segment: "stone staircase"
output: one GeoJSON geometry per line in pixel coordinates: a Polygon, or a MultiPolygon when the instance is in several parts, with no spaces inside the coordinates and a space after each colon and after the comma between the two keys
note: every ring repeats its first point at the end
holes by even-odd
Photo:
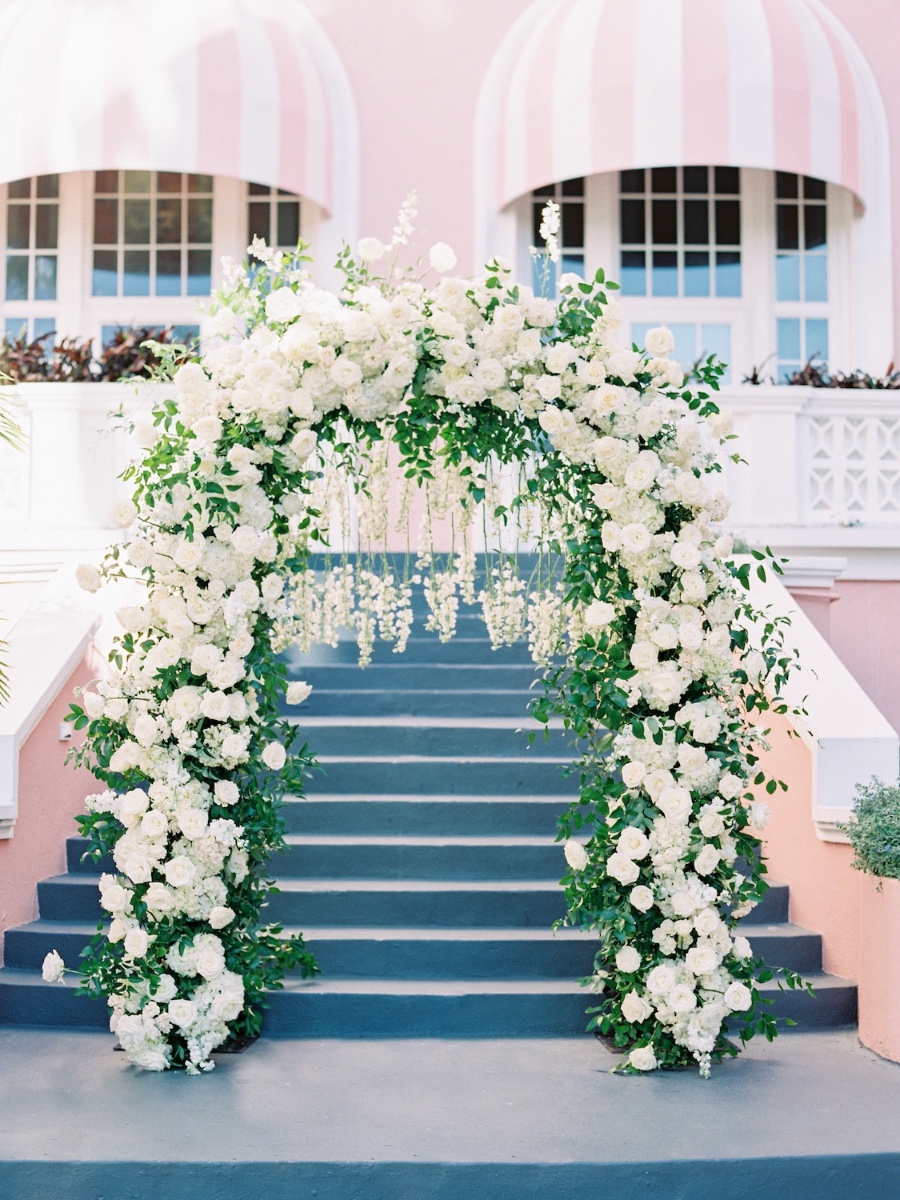
{"type": "MultiPolygon", "coordinates": [[[[289,657],[290,674],[314,684],[313,696],[294,714],[323,766],[310,781],[308,798],[287,801],[288,847],[276,867],[280,892],[270,903],[270,918],[305,932],[324,973],[312,982],[288,978],[285,990],[272,996],[265,1027],[270,1035],[314,1038],[486,1038],[571,1036],[583,1031],[592,997],[576,981],[591,971],[595,939],[577,930],[550,931],[565,909],[558,881],[564,870],[563,850],[554,840],[557,819],[576,787],[564,774],[568,740],[561,729],[528,745],[526,708],[535,673],[524,645],[492,651],[477,612],[463,611],[456,640],[446,645],[422,631],[422,615],[404,656],[378,645],[372,666],[360,671],[353,642],[289,657]]],[[[5,934],[5,966],[0,973],[0,1025],[104,1026],[105,1007],[40,979],[41,959],[54,947],[73,965],[100,916],[96,883],[99,866],[81,862],[84,844],[75,836],[68,841],[68,873],[39,884],[40,919],[5,934]]],[[[793,1018],[799,1029],[833,1028],[855,1022],[855,986],[821,972],[821,938],[787,923],[788,888],[775,884],[743,930],[772,966],[790,966],[814,982],[817,998],[770,988],[777,1016],[793,1018]]]]}

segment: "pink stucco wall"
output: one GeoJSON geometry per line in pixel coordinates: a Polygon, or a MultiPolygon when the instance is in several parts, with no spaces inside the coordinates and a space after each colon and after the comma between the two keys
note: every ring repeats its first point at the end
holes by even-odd
{"type": "Polygon", "coordinates": [[[19,813],[12,838],[0,841],[0,936],[7,929],[37,917],[36,883],[42,879],[65,871],[65,838],[78,832],[73,819],[83,807],[84,797],[98,786],[88,771],[63,766],[67,750],[73,744],[58,741],[58,728],[68,709],[74,687],[85,684],[97,674],[85,661],[77,668],[24,744],[20,752],[19,813]]]}

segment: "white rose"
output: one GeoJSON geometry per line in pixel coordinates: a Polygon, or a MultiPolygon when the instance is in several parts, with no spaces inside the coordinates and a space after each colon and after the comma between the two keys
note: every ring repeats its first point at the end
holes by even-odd
{"type": "Polygon", "coordinates": [[[657,1068],[657,1060],[652,1046],[646,1046],[636,1047],[630,1051],[628,1061],[629,1065],[640,1071],[651,1071],[657,1068]]]}
{"type": "Polygon", "coordinates": [[[684,569],[692,569],[699,565],[702,556],[698,547],[691,543],[678,541],[672,546],[670,554],[673,564],[684,569]]]}
{"type": "Polygon", "coordinates": [[[222,651],[216,646],[210,643],[206,643],[196,647],[191,656],[190,667],[192,674],[199,675],[205,675],[222,660],[222,651]]]}
{"type": "Polygon", "coordinates": [[[583,870],[588,864],[589,860],[587,853],[583,844],[575,839],[568,839],[564,845],[564,852],[567,863],[572,870],[579,871],[583,870]]]}
{"type": "Polygon", "coordinates": [[[170,716],[176,719],[184,721],[192,720],[200,714],[201,692],[199,688],[187,685],[179,688],[174,691],[167,702],[167,709],[170,716]]]}
{"type": "Polygon", "coordinates": [[[688,969],[693,974],[699,976],[710,974],[720,965],[721,959],[711,945],[701,944],[688,951],[685,961],[688,969]]]}
{"type": "Polygon", "coordinates": [[[167,1003],[177,995],[177,985],[173,977],[168,974],[161,975],[156,989],[152,994],[154,1000],[161,1004],[167,1003]]]}
{"type": "Polygon", "coordinates": [[[139,569],[149,565],[154,556],[154,551],[153,547],[147,540],[140,538],[136,538],[131,541],[128,546],[126,551],[128,560],[139,569]]]}
{"type": "Polygon", "coordinates": [[[724,832],[725,826],[724,820],[720,814],[713,810],[707,810],[701,816],[699,822],[699,828],[704,837],[709,838],[718,837],[724,832]]]}
{"type": "Polygon", "coordinates": [[[173,887],[185,887],[190,885],[197,876],[197,868],[194,862],[183,854],[173,858],[166,863],[163,871],[169,884],[173,887]]]}
{"type": "Polygon", "coordinates": [[[149,797],[145,791],[135,788],[124,794],[121,798],[119,804],[119,818],[126,824],[134,824],[147,810],[149,806],[149,797]]]}
{"type": "Polygon", "coordinates": [[[202,714],[211,720],[223,722],[230,718],[230,698],[224,691],[207,691],[203,696],[200,707],[202,714]]]}
{"type": "Polygon", "coordinates": [[[634,882],[638,879],[640,871],[636,863],[632,860],[618,853],[613,853],[608,860],[606,866],[607,874],[622,884],[629,884],[634,882]]]}
{"type": "Polygon", "coordinates": [[[659,462],[655,454],[651,455],[656,461],[655,465],[642,455],[628,466],[625,472],[624,479],[625,485],[633,490],[644,491],[648,489],[654,481],[659,467],[659,462]]]}
{"type": "Polygon", "coordinates": [[[247,742],[245,737],[238,733],[227,735],[223,740],[221,746],[221,753],[224,759],[232,759],[236,761],[242,760],[247,755],[247,742]]]}
{"type": "Polygon", "coordinates": [[[695,872],[702,876],[706,876],[716,869],[721,859],[719,850],[707,842],[695,859],[693,865],[695,872]]]}
{"type": "Polygon", "coordinates": [[[211,320],[211,325],[213,334],[223,338],[227,338],[235,328],[237,318],[235,312],[230,308],[226,306],[219,309],[214,315],[211,320]]]}
{"type": "Polygon", "coordinates": [[[204,947],[198,951],[196,962],[197,970],[204,978],[211,979],[221,974],[225,968],[225,960],[221,950],[210,947],[204,947]]]}
{"type": "Polygon", "coordinates": [[[696,741],[705,744],[709,744],[716,740],[719,734],[721,726],[717,718],[710,716],[703,716],[692,723],[693,735],[696,741]]]}
{"type": "Polygon", "coordinates": [[[626,994],[622,1002],[621,1009],[622,1015],[627,1022],[634,1024],[639,1024],[648,1018],[653,1013],[653,1007],[647,1000],[639,995],[635,990],[626,994]]]}
{"type": "Polygon", "coordinates": [[[133,958],[141,958],[146,954],[150,943],[150,938],[146,930],[138,927],[129,930],[124,939],[124,951],[133,958]]]}
{"type": "Polygon", "coordinates": [[[632,522],[622,527],[620,535],[620,545],[623,553],[636,555],[645,553],[651,545],[651,535],[646,526],[639,522],[632,522]]]}
{"type": "Polygon", "coordinates": [[[622,531],[620,526],[614,521],[605,521],[601,527],[601,539],[604,549],[609,552],[614,552],[620,549],[622,542],[622,531]]]}
{"type": "Polygon", "coordinates": [[[636,861],[645,857],[649,850],[651,844],[645,834],[637,827],[629,826],[620,833],[616,846],[616,853],[636,861]]]}
{"type": "Polygon", "coordinates": [[[222,437],[223,425],[220,419],[213,415],[206,415],[193,422],[191,430],[196,440],[206,446],[211,446],[222,437]]]}
{"type": "Polygon", "coordinates": [[[256,529],[249,525],[240,525],[232,532],[231,541],[234,548],[240,555],[253,556],[259,545],[261,535],[256,529]]]}
{"type": "Polygon", "coordinates": [[[173,556],[175,563],[185,571],[193,571],[202,563],[205,551],[205,545],[202,538],[192,541],[183,539],[177,547],[173,556]]]}
{"type": "Polygon", "coordinates": [[[105,700],[95,692],[85,691],[82,694],[82,703],[85,713],[93,720],[102,717],[104,710],[105,700]]]}
{"type": "Polygon", "coordinates": [[[123,873],[134,883],[142,883],[149,882],[152,874],[152,864],[147,854],[142,851],[135,851],[127,856],[122,866],[123,873]]]}
{"type": "Polygon", "coordinates": [[[375,262],[382,258],[386,252],[386,248],[380,240],[374,237],[364,237],[358,242],[357,251],[360,258],[365,262],[375,262]]]}
{"type": "Polygon", "coordinates": [[[284,747],[279,742],[271,742],[266,745],[262,752],[262,760],[267,767],[274,771],[279,771],[284,767],[287,756],[284,747]]]}
{"type": "Polygon", "coordinates": [[[273,573],[271,573],[262,580],[261,591],[263,599],[269,602],[276,600],[283,593],[284,587],[284,579],[273,573]]]}
{"type": "Polygon", "coordinates": [[[739,981],[734,981],[726,990],[723,996],[723,1001],[731,1011],[747,1011],[752,1003],[752,994],[745,984],[739,981]]]}
{"type": "Polygon", "coordinates": [[[437,242],[429,249],[429,261],[432,268],[440,274],[445,274],[453,270],[457,262],[457,257],[450,246],[442,242],[437,242]]]}
{"type": "Polygon", "coordinates": [[[157,721],[148,714],[143,714],[136,719],[134,726],[134,736],[139,745],[146,748],[151,746],[157,741],[159,734],[159,727],[157,721]]]}
{"type": "Polygon", "coordinates": [[[311,430],[307,429],[301,431],[294,435],[289,444],[290,449],[301,462],[306,461],[312,454],[315,451],[318,441],[317,435],[311,430]]]}
{"type": "Polygon", "coordinates": [[[176,904],[173,895],[165,885],[159,882],[151,882],[144,897],[147,908],[156,913],[164,913],[172,910],[176,904]]]}
{"type": "Polygon", "coordinates": [[[239,790],[236,784],[229,780],[220,780],[215,783],[214,790],[215,800],[220,806],[229,807],[236,803],[240,795],[239,790]]]}
{"type": "Polygon", "coordinates": [[[647,912],[654,905],[654,898],[653,893],[650,888],[643,885],[639,885],[631,890],[629,897],[631,904],[641,912],[647,912]]]}
{"type": "Polygon", "coordinates": [[[284,286],[276,289],[267,296],[265,301],[266,315],[270,321],[282,323],[291,320],[300,314],[302,305],[300,297],[289,287],[284,286]]]}
{"type": "Polygon", "coordinates": [[[679,640],[683,648],[690,651],[697,651],[701,647],[703,640],[703,632],[700,625],[693,623],[685,623],[680,625],[678,632],[679,640]]]}
{"type": "Polygon", "coordinates": [[[45,956],[42,966],[42,979],[47,982],[52,983],[62,981],[65,969],[65,965],[63,959],[56,950],[53,950],[45,956]]]}
{"type": "Polygon", "coordinates": [[[650,971],[647,977],[646,984],[649,991],[655,995],[667,995],[676,985],[676,978],[675,971],[669,966],[661,964],[650,971]]]}
{"type": "Polygon", "coordinates": [[[539,395],[546,401],[558,399],[561,393],[561,381],[559,375],[542,375],[538,380],[536,386],[539,395]]]}
{"type": "Polygon", "coordinates": [[[675,916],[679,918],[685,918],[692,917],[696,911],[698,906],[698,899],[693,893],[687,890],[680,890],[673,893],[670,898],[670,902],[672,910],[675,916]]]}
{"type": "Polygon", "coordinates": [[[226,927],[235,918],[235,912],[231,908],[223,906],[215,906],[211,911],[209,915],[209,923],[212,928],[218,930],[226,927]]]}
{"type": "Polygon", "coordinates": [[[110,511],[110,523],[113,527],[120,528],[124,528],[132,524],[139,512],[131,499],[122,499],[114,503],[110,511]]]}
{"type": "Polygon", "coordinates": [[[653,357],[667,357],[674,348],[674,336],[667,327],[656,327],[650,329],[646,332],[644,342],[647,352],[653,357]]]}
{"type": "Polygon", "coordinates": [[[676,986],[668,993],[665,1004],[675,1012],[681,1014],[693,1011],[696,1007],[697,1002],[695,993],[688,985],[683,983],[676,986]]]}
{"type": "Polygon", "coordinates": [[[293,681],[287,685],[285,700],[288,705],[298,705],[306,700],[310,695],[313,687],[304,681],[293,681]]]}
{"type": "Polygon", "coordinates": [[[624,946],[617,952],[615,960],[618,970],[624,973],[633,973],[637,971],[641,964],[641,957],[638,951],[632,946],[624,946]]]}
{"type": "Polygon", "coordinates": [[[143,448],[147,449],[155,445],[159,438],[159,430],[151,424],[147,422],[138,422],[135,426],[133,432],[133,438],[137,445],[143,448]]]}
{"type": "Polygon", "coordinates": [[[613,605],[604,601],[594,601],[584,609],[584,623],[590,629],[596,629],[605,627],[611,624],[616,618],[616,611],[613,605]]]}
{"type": "Polygon", "coordinates": [[[734,956],[740,960],[745,960],[751,958],[753,953],[751,944],[747,938],[743,936],[739,936],[734,939],[733,952],[734,956]]]}
{"type": "Polygon", "coordinates": [[[771,816],[771,809],[769,803],[763,800],[756,800],[752,806],[751,813],[751,821],[753,826],[759,831],[763,831],[769,823],[771,816]]]}
{"type": "Polygon", "coordinates": [[[362,371],[359,365],[351,359],[343,355],[337,359],[329,372],[329,376],[332,382],[341,388],[348,389],[359,384],[362,379],[362,371]]]}
{"type": "Polygon", "coordinates": [[[634,643],[629,652],[629,658],[633,666],[639,670],[647,670],[658,662],[658,648],[649,641],[643,640],[634,643]]]}
{"type": "Polygon", "coordinates": [[[744,789],[744,782],[737,776],[731,773],[725,773],[719,782],[718,791],[725,799],[734,799],[741,794],[744,789]]]}
{"type": "Polygon", "coordinates": [[[650,639],[657,648],[665,650],[674,649],[678,642],[678,632],[673,625],[666,623],[652,630],[650,635],[650,639]]]}
{"type": "Polygon", "coordinates": [[[697,913],[694,919],[694,927],[698,934],[705,937],[712,936],[719,928],[721,924],[721,920],[715,909],[711,908],[706,908],[697,913]]]}
{"type": "Polygon", "coordinates": [[[90,593],[94,593],[98,591],[102,583],[102,578],[97,568],[89,564],[80,564],[76,569],[75,576],[78,586],[83,590],[90,593]]]}
{"type": "Polygon", "coordinates": [[[193,1024],[197,1017],[198,1011],[195,1002],[185,999],[172,999],[168,1005],[168,1014],[174,1024],[182,1028],[186,1028],[193,1024]]]}
{"type": "Polygon", "coordinates": [[[179,828],[186,838],[192,840],[202,836],[206,831],[208,824],[208,814],[205,810],[193,808],[184,808],[177,811],[175,819],[179,828]]]}
{"type": "Polygon", "coordinates": [[[211,1006],[211,1013],[216,1019],[226,1022],[230,1022],[238,1017],[243,1007],[243,995],[238,992],[226,992],[216,997],[211,1006]]]}
{"type": "Polygon", "coordinates": [[[639,786],[646,774],[646,766],[643,762],[637,761],[633,761],[624,764],[621,769],[622,780],[628,788],[633,788],[639,786]]]}
{"type": "Polygon", "coordinates": [[[700,572],[693,570],[685,570],[680,578],[680,583],[682,595],[685,601],[690,602],[704,600],[707,595],[707,587],[705,579],[700,572]]]}
{"type": "Polygon", "coordinates": [[[168,828],[168,821],[165,815],[158,810],[154,809],[145,814],[141,822],[141,831],[143,836],[151,840],[158,838],[167,832],[168,828]]]}
{"type": "Polygon", "coordinates": [[[691,794],[687,789],[679,786],[675,786],[664,789],[656,800],[657,805],[669,821],[680,824],[686,822],[692,810],[691,794]]]}

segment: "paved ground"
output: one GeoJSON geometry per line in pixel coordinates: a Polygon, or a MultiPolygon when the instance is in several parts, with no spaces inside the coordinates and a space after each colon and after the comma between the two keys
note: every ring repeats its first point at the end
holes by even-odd
{"type": "Polygon", "coordinates": [[[706,1083],[690,1071],[627,1079],[609,1074],[614,1058],[593,1038],[495,1041],[301,1041],[262,1039],[241,1056],[219,1056],[217,1070],[201,1078],[136,1073],[103,1033],[4,1029],[0,1031],[0,1199],[74,1200],[304,1198],[504,1200],[562,1196],[586,1186],[593,1200],[739,1200],[764,1193],[846,1200],[900,1197],[900,1068],[859,1047],[854,1031],[787,1035],[773,1045],[754,1044],[736,1061],[721,1065],[706,1083]]]}

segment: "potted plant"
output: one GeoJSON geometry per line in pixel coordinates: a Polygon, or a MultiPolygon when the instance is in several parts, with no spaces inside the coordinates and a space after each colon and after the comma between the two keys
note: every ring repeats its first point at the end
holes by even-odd
{"type": "Polygon", "coordinates": [[[852,865],[866,876],[860,883],[859,1036],[864,1045],[892,1061],[900,1062],[900,783],[888,785],[874,778],[871,783],[857,786],[854,815],[844,827],[855,853],[852,865]]]}

